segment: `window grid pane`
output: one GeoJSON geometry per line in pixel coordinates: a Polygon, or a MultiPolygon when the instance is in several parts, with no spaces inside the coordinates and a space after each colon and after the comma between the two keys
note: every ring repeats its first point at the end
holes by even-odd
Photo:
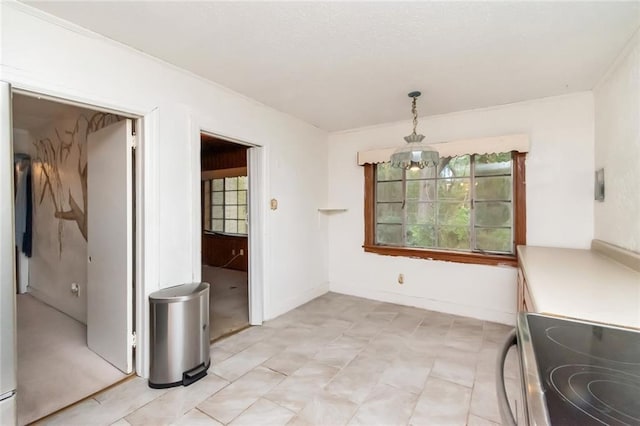
{"type": "Polygon", "coordinates": [[[387,163],[377,165],[375,176],[375,195],[376,199],[375,220],[376,231],[375,240],[376,244],[464,251],[475,251],[513,254],[513,163],[511,153],[491,154],[442,158],[438,167],[405,172],[400,169],[394,169],[387,163]]]}
{"type": "Polygon", "coordinates": [[[247,226],[246,221],[248,213],[247,198],[248,179],[246,175],[237,177],[227,177],[220,179],[214,179],[210,181],[211,193],[211,210],[210,229],[211,231],[228,233],[233,234],[247,234],[247,226]]]}

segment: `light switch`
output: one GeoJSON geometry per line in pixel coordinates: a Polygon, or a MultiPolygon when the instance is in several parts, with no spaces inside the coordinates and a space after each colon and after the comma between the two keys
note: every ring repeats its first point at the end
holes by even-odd
{"type": "Polygon", "coordinates": [[[270,202],[270,206],[272,210],[276,210],[278,207],[278,203],[277,199],[273,198],[270,202]]]}

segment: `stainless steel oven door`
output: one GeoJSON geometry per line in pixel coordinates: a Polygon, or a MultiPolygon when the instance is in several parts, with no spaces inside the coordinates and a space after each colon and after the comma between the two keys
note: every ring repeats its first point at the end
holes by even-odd
{"type": "Polygon", "coordinates": [[[497,360],[496,377],[498,402],[503,425],[547,426],[551,425],[536,360],[527,318],[527,313],[518,313],[516,329],[511,331],[500,348],[497,360]],[[516,344],[520,368],[521,390],[522,394],[520,407],[517,407],[517,421],[510,407],[504,382],[504,366],[508,350],[516,344]]]}

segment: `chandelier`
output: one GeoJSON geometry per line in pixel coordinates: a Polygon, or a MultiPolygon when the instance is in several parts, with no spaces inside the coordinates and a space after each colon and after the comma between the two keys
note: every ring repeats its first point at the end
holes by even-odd
{"type": "Polygon", "coordinates": [[[417,99],[422,93],[418,91],[414,91],[407,94],[412,100],[413,128],[413,132],[404,138],[407,144],[395,150],[391,157],[391,166],[408,170],[414,170],[437,166],[439,162],[439,154],[435,148],[423,142],[425,136],[421,134],[416,134],[417,122],[417,110],[416,105],[417,99]]]}

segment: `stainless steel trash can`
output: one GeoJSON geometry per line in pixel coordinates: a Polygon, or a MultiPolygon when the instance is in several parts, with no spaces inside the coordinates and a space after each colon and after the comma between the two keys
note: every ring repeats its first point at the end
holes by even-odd
{"type": "Polygon", "coordinates": [[[150,361],[149,386],[153,388],[164,388],[181,385],[187,386],[205,376],[210,364],[209,345],[209,283],[189,283],[163,289],[149,295],[150,307],[150,361]]]}

